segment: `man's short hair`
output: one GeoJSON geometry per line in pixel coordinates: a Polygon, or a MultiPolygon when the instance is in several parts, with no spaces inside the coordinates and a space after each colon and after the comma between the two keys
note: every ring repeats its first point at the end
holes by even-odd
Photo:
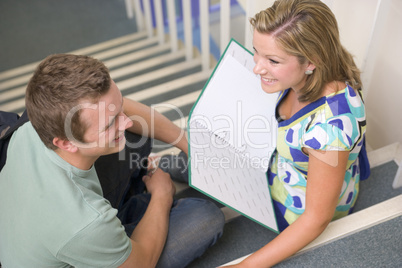
{"type": "Polygon", "coordinates": [[[47,57],[38,66],[28,84],[25,99],[28,116],[39,136],[46,146],[53,150],[57,148],[53,143],[53,139],[56,137],[67,140],[67,131],[72,134],[75,140],[84,142],[83,137],[87,127],[80,119],[80,109],[74,110],[78,105],[84,101],[92,103],[96,103],[100,97],[106,94],[111,86],[111,80],[109,71],[105,65],[98,60],[88,56],[65,54],[56,54],[47,57]],[[68,124],[69,130],[65,129],[66,117],[74,111],[70,124],[68,124]]]}

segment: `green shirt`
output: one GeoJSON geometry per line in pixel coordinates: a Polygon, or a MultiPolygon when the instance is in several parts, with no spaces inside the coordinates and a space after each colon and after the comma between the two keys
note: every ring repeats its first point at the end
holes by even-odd
{"type": "Polygon", "coordinates": [[[117,212],[102,195],[102,190],[94,166],[89,170],[81,170],[67,163],[53,151],[48,149],[42,142],[29,121],[17,130],[13,135],[9,144],[6,164],[0,174],[0,261],[4,267],[116,267],[122,264],[128,257],[131,251],[131,244],[120,221],[116,216],[117,212]]]}

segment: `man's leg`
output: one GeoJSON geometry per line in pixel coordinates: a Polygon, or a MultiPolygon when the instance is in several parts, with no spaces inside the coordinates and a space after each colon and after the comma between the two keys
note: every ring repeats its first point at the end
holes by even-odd
{"type": "Polygon", "coordinates": [[[159,168],[160,168],[165,172],[169,173],[173,181],[184,183],[188,183],[188,158],[186,154],[182,151],[177,155],[163,155],[160,159],[159,164],[159,168]]]}
{"type": "MultiPolygon", "coordinates": [[[[131,133],[125,132],[128,143],[123,153],[100,157],[95,164],[105,198],[109,200],[114,208],[118,208],[118,216],[125,228],[126,232],[129,237],[145,213],[150,200],[150,194],[142,194],[145,187],[142,181],[142,177],[147,171],[146,162],[151,151],[151,140],[131,133]]],[[[224,223],[224,216],[220,209],[210,201],[196,198],[184,198],[174,202],[170,215],[167,241],[157,267],[184,267],[204,253],[206,249],[213,245],[222,234],[224,223]]],[[[181,152],[179,160],[175,159],[174,163],[179,162],[178,166],[170,164],[167,172],[176,177],[181,177],[185,181],[187,177],[187,156],[181,152]]]]}
{"type": "MultiPolygon", "coordinates": [[[[164,249],[159,260],[157,268],[178,268],[185,267],[195,259],[199,257],[220,238],[223,232],[224,223],[224,216],[220,209],[214,204],[207,200],[196,198],[182,198],[184,199],[175,200],[170,213],[168,234],[164,249]]],[[[121,210],[119,210],[118,216],[125,228],[126,233],[130,237],[135,228],[145,213],[151,197],[149,194],[143,194],[133,197],[127,201],[121,210]]]]}
{"type": "Polygon", "coordinates": [[[184,198],[175,201],[172,208],[170,215],[168,237],[163,251],[158,263],[157,267],[161,268],[169,267],[176,268],[185,267],[195,259],[199,257],[210,247],[215,244],[222,234],[225,221],[222,211],[213,203],[205,199],[193,198],[184,198]]]}
{"type": "Polygon", "coordinates": [[[120,220],[125,228],[125,231],[128,237],[132,237],[131,236],[134,230],[142,218],[146,211],[150,201],[151,195],[149,194],[139,194],[132,197],[124,203],[121,209],[119,209],[117,216],[120,220]]]}

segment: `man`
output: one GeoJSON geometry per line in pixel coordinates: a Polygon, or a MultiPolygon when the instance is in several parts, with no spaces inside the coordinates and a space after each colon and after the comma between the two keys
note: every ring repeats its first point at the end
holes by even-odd
{"type": "MultiPolygon", "coordinates": [[[[172,143],[187,153],[187,141],[181,130],[160,114],[137,102],[123,98],[115,83],[111,80],[107,68],[99,61],[86,56],[60,54],[47,57],[37,68],[27,87],[26,96],[26,106],[30,121],[18,129],[12,136],[7,153],[7,162],[0,174],[0,261],[4,267],[183,267],[199,256],[221,236],[224,222],[222,213],[215,205],[205,200],[189,198],[174,200],[175,189],[169,175],[158,168],[142,177],[148,193],[132,196],[133,186],[139,183],[132,177],[141,176],[141,166],[139,162],[123,187],[118,187],[109,192],[109,201],[104,198],[100,180],[105,191],[116,181],[121,181],[121,168],[116,166],[112,159],[117,160],[118,152],[125,148],[126,138],[130,132],[172,143]]],[[[147,139],[139,139],[128,144],[138,152],[142,150],[147,139]]]]}

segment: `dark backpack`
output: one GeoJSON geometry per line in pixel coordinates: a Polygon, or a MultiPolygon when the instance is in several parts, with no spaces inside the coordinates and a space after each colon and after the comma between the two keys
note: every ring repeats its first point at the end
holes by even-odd
{"type": "Polygon", "coordinates": [[[29,121],[26,110],[20,117],[17,113],[10,112],[0,111],[0,172],[5,164],[7,155],[7,150],[10,139],[14,131],[16,130],[25,123],[29,121]]]}

